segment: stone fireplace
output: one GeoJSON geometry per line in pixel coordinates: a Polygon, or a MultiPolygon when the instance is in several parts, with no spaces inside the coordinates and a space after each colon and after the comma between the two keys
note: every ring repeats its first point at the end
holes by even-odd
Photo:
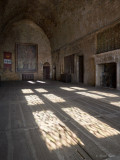
{"type": "Polygon", "coordinates": [[[101,86],[105,87],[116,88],[120,90],[120,49],[118,50],[111,51],[103,53],[102,53],[95,55],[96,74],[96,86],[101,86]]]}

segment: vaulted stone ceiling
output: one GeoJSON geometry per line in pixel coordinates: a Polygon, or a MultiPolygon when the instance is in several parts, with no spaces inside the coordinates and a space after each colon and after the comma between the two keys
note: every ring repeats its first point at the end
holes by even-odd
{"type": "Polygon", "coordinates": [[[72,10],[77,7],[80,7],[81,3],[87,0],[74,0],[74,3],[73,0],[1,0],[0,3],[0,25],[0,31],[2,31],[3,32],[8,25],[14,22],[18,21],[22,19],[28,19],[32,20],[42,28],[48,36],[49,37],[53,36],[52,35],[52,30],[50,29],[59,24],[59,18],[61,14],[67,10],[72,10]]]}
{"type": "MultiPolygon", "coordinates": [[[[48,20],[50,22],[46,25],[54,25],[54,17],[52,17],[52,2],[51,2],[47,0],[13,0],[4,0],[0,1],[0,9],[1,13],[0,22],[1,20],[0,26],[0,30],[2,31],[10,24],[16,21],[18,21],[22,19],[28,19],[32,20],[36,23],[40,25],[46,32],[48,32],[46,26],[45,28],[45,24],[46,24],[48,20]]],[[[48,27],[49,29],[49,26],[48,27]]]]}

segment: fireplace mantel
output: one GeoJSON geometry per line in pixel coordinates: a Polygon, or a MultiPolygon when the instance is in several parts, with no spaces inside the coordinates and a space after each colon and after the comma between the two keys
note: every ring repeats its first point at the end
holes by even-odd
{"type": "Polygon", "coordinates": [[[116,80],[117,88],[118,89],[120,90],[120,49],[112,51],[111,51],[98,54],[97,54],[93,57],[95,58],[96,72],[96,86],[100,86],[100,79],[102,72],[103,69],[102,68],[103,65],[107,63],[116,63],[117,69],[116,67],[117,76],[116,74],[117,78],[117,82],[116,80]]]}
{"type": "Polygon", "coordinates": [[[112,51],[111,51],[98,54],[97,54],[93,57],[95,57],[95,62],[96,66],[98,64],[110,63],[113,62],[117,63],[120,62],[120,49],[112,51]]]}

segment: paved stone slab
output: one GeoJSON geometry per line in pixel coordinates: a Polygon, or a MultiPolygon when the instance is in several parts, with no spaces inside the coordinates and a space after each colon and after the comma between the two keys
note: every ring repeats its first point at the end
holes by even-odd
{"type": "Polygon", "coordinates": [[[105,160],[120,160],[120,157],[112,157],[107,159],[105,160]]]}
{"type": "Polygon", "coordinates": [[[46,160],[84,160],[82,159],[91,160],[105,160],[103,159],[112,160],[118,160],[120,155],[120,144],[117,142],[120,142],[120,131],[119,122],[120,108],[119,103],[120,93],[115,90],[92,88],[94,87],[87,87],[71,84],[67,84],[59,82],[49,81],[41,84],[36,82],[33,84],[26,82],[4,82],[0,90],[0,159],[3,160],[46,160]]]}

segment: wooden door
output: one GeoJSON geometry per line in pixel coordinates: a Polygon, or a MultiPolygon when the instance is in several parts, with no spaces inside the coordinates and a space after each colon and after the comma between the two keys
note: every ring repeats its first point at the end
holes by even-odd
{"type": "Polygon", "coordinates": [[[48,63],[46,66],[46,63],[43,67],[43,79],[45,80],[50,79],[50,65],[48,63]]]}
{"type": "Polygon", "coordinates": [[[79,56],[79,82],[82,83],[84,82],[84,57],[83,56],[79,56]]]}

